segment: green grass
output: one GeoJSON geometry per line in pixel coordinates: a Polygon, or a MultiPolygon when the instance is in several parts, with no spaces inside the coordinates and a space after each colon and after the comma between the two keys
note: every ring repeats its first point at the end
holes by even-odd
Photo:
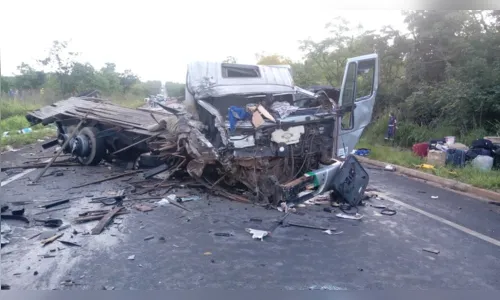
{"type": "Polygon", "coordinates": [[[0,99],[0,116],[2,120],[5,119],[16,116],[25,116],[29,112],[37,109],[43,105],[39,105],[32,103],[28,103],[20,101],[10,100],[4,99],[0,99]]]}
{"type": "Polygon", "coordinates": [[[2,133],[6,131],[17,131],[24,128],[30,127],[34,130],[37,130],[43,128],[43,125],[39,124],[40,125],[31,126],[27,120],[24,115],[19,115],[17,116],[12,116],[5,119],[0,120],[0,133],[2,133]]]}
{"type": "Polygon", "coordinates": [[[139,99],[137,96],[131,95],[113,95],[108,99],[112,102],[118,105],[129,108],[133,108],[134,109],[139,107],[145,104],[143,99],[139,99]]]}
{"type": "MultiPolygon", "coordinates": [[[[446,167],[440,167],[433,170],[421,170],[442,177],[452,179],[478,187],[498,191],[500,191],[500,171],[495,170],[489,171],[482,171],[467,165],[465,168],[459,168],[453,169],[446,167]]],[[[416,156],[410,151],[403,148],[392,147],[385,145],[372,144],[366,141],[366,139],[363,139],[358,143],[357,148],[366,148],[371,150],[370,154],[368,158],[397,165],[416,169],[415,166],[426,162],[424,160],[416,156]]]]}
{"type": "Polygon", "coordinates": [[[0,137],[0,148],[3,152],[7,146],[11,146],[14,148],[18,148],[25,145],[31,144],[36,142],[40,139],[44,139],[47,137],[56,137],[56,132],[55,128],[51,127],[45,127],[26,134],[22,134],[14,133],[6,137],[0,137]]]}

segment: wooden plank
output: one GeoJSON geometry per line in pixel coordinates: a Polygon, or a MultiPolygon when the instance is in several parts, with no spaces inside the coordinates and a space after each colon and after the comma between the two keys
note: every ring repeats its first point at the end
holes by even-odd
{"type": "Polygon", "coordinates": [[[42,245],[44,246],[51,243],[64,235],[64,233],[60,233],[60,234],[55,235],[51,237],[41,241],[42,245]]]}
{"type": "Polygon", "coordinates": [[[106,225],[108,225],[108,224],[115,215],[117,213],[124,208],[122,207],[116,207],[113,209],[105,215],[104,216],[95,227],[91,230],[92,235],[96,235],[100,234],[106,225]]]}

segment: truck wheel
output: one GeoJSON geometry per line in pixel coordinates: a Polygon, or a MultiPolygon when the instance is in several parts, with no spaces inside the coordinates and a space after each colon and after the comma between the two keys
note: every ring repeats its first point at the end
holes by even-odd
{"type": "Polygon", "coordinates": [[[97,138],[98,129],[94,127],[84,127],[78,134],[86,136],[89,142],[90,152],[87,157],[78,157],[79,162],[84,165],[94,166],[99,164],[106,154],[106,147],[104,138],[97,138]]]}

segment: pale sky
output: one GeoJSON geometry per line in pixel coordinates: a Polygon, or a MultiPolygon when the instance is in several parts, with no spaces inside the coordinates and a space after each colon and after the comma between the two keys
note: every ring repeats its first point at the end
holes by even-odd
{"type": "Polygon", "coordinates": [[[355,24],[362,24],[365,29],[379,29],[384,25],[391,25],[395,28],[405,30],[400,10],[339,10],[338,1],[309,0],[305,1],[257,0],[246,1],[188,0],[177,1],[129,0],[124,1],[98,0],[63,1],[59,0],[2,0],[0,6],[0,48],[2,75],[11,75],[22,61],[35,65],[35,59],[43,58],[54,40],[70,40],[71,49],[81,53],[79,60],[100,69],[106,61],[115,63],[119,71],[130,69],[144,80],[156,80],[184,82],[186,66],[190,61],[201,60],[221,61],[228,56],[234,56],[239,63],[256,63],[255,54],[265,52],[269,54],[277,53],[299,61],[303,55],[298,49],[298,41],[306,38],[320,39],[326,37],[324,26],[336,16],[341,16],[355,24]]]}

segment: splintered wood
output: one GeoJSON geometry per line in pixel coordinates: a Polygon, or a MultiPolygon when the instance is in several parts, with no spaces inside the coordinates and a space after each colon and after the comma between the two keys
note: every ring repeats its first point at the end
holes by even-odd
{"type": "Polygon", "coordinates": [[[91,234],[93,235],[97,235],[101,233],[105,226],[107,226],[116,214],[124,208],[122,207],[116,207],[110,211],[105,215],[102,218],[96,226],[92,229],[91,234]]]}

